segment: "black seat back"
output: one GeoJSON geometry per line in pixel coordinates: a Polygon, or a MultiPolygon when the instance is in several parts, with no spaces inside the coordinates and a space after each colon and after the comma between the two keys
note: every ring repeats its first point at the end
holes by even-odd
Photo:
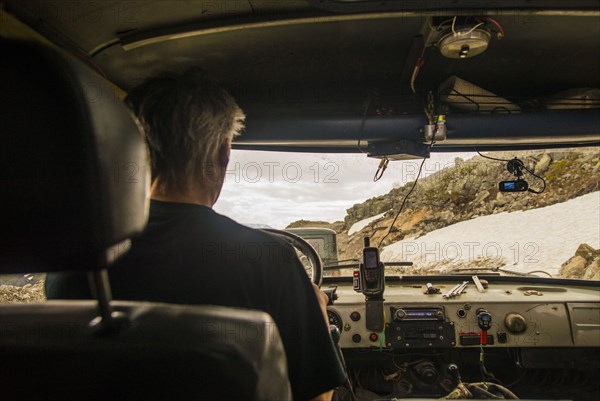
{"type": "Polygon", "coordinates": [[[136,400],[252,400],[290,400],[285,354],[275,325],[269,315],[262,312],[214,306],[186,306],[133,302],[113,302],[114,309],[128,315],[129,323],[117,333],[108,337],[93,334],[88,324],[98,313],[94,301],[51,301],[46,304],[34,305],[29,304],[2,306],[0,316],[0,372],[3,400],[107,400],[111,399],[136,400]]]}
{"type": "Polygon", "coordinates": [[[144,139],[135,120],[107,82],[87,66],[58,50],[22,41],[0,40],[0,191],[0,273],[45,272],[71,270],[89,271],[99,301],[56,301],[35,305],[1,305],[0,310],[0,372],[3,400],[68,399],[291,399],[285,354],[278,331],[270,316],[262,312],[211,306],[185,306],[132,302],[111,302],[105,271],[123,252],[126,242],[145,228],[148,210],[149,169],[144,139]]]}
{"type": "Polygon", "coordinates": [[[55,50],[30,43],[3,40],[0,49],[3,61],[0,65],[0,111],[2,115],[0,130],[0,180],[2,187],[2,223],[0,227],[0,264],[15,271],[58,271],[66,269],[91,270],[98,267],[97,259],[110,247],[142,231],[147,221],[149,184],[147,152],[142,135],[129,111],[116,96],[115,91],[102,77],[81,63],[55,50]]]}

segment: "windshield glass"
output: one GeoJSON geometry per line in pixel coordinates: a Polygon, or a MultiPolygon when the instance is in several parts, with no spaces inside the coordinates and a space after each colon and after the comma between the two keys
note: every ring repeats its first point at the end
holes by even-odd
{"type": "MultiPolygon", "coordinates": [[[[391,161],[378,182],[373,179],[381,160],[369,158],[364,154],[313,154],[233,150],[222,193],[215,206],[215,210],[242,223],[259,228],[287,229],[306,239],[319,253],[325,266],[324,276],[351,276],[362,256],[363,238],[369,236],[372,246],[379,246],[387,275],[492,273],[514,275],[525,274],[595,280],[600,280],[600,148],[587,148],[485,153],[434,153],[424,164],[417,182],[414,186],[422,160],[391,161]],[[516,157],[523,162],[522,177],[533,192],[500,192],[499,183],[503,181],[516,182],[518,177],[508,171],[507,161],[516,157]]],[[[44,274],[0,275],[0,302],[36,302],[44,300],[43,288],[44,274]]],[[[309,271],[308,258],[298,255],[309,271]]]]}
{"type": "Polygon", "coordinates": [[[295,230],[317,249],[329,267],[324,275],[351,275],[353,269],[334,267],[354,263],[362,256],[363,237],[369,237],[373,246],[380,246],[382,261],[387,262],[386,274],[429,274],[468,273],[475,271],[591,279],[600,279],[600,191],[600,150],[595,148],[587,148],[481,153],[435,153],[425,162],[414,190],[407,196],[414,184],[422,160],[392,161],[379,181],[373,182],[380,161],[363,155],[332,155],[243,151],[233,151],[224,188],[215,209],[245,224],[295,230]],[[335,239],[329,232],[306,234],[306,228],[326,228],[336,232],[335,239]],[[521,192],[503,192],[498,189],[501,182],[505,191],[517,189],[524,180],[530,190],[521,192]],[[517,157],[522,163],[519,176],[507,162],[517,157]],[[398,262],[412,262],[413,266],[397,266],[398,262]],[[338,263],[333,260],[336,251],[338,263]]]}

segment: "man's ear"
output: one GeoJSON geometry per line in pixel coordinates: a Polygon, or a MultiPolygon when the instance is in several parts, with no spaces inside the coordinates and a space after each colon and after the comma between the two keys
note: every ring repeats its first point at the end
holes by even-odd
{"type": "Polygon", "coordinates": [[[230,156],[231,146],[231,142],[230,140],[226,140],[221,146],[219,149],[219,165],[225,170],[229,162],[230,156]]]}

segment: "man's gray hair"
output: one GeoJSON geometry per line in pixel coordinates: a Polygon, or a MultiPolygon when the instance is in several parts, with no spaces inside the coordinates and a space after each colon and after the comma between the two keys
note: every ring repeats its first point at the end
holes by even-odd
{"type": "Polygon", "coordinates": [[[193,179],[201,179],[209,181],[217,179],[219,173],[225,166],[219,166],[219,152],[226,143],[239,135],[244,125],[245,115],[231,95],[225,90],[208,79],[202,69],[192,68],[179,75],[168,74],[149,79],[129,92],[127,102],[142,123],[150,153],[153,180],[160,175],[162,186],[161,190],[170,189],[186,191],[193,179]]]}

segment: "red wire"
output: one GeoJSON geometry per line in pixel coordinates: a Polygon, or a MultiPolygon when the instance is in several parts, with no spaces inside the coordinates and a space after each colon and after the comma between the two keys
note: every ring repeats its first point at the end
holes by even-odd
{"type": "Polygon", "coordinates": [[[419,75],[420,70],[423,66],[425,63],[425,56],[424,58],[427,49],[428,48],[424,47],[420,56],[417,60],[415,66],[413,70],[413,77],[411,77],[411,89],[413,88],[417,78],[419,75]]]}
{"type": "Polygon", "coordinates": [[[500,24],[494,19],[490,17],[485,17],[486,20],[496,26],[500,32],[499,33],[499,39],[500,39],[505,36],[505,34],[504,30],[500,24]]]}

